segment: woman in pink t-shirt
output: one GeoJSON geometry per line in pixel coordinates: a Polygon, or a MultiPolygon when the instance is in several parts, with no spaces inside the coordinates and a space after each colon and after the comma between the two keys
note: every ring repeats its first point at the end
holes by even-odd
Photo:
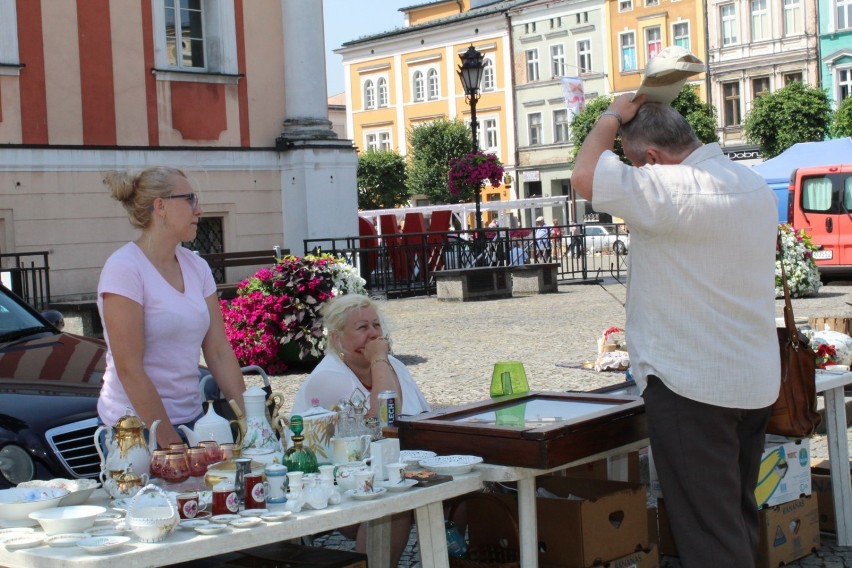
{"type": "Polygon", "coordinates": [[[108,347],[106,372],[98,403],[99,416],[105,424],[112,425],[131,407],[147,426],[158,420],[157,441],[162,448],[182,440],[175,428],[181,424],[192,424],[202,413],[198,365],[201,353],[223,395],[244,407],[242,395],[246,387],[239,364],[227,339],[210,268],[203,259],[181,246],[182,242],[194,240],[202,210],[197,195],[183,172],[175,168],[151,167],[138,173],[111,172],[104,178],[113,198],[122,203],[133,226],[142,230],[141,236],[112,253],[103,268],[98,287],[98,306],[108,347]]]}

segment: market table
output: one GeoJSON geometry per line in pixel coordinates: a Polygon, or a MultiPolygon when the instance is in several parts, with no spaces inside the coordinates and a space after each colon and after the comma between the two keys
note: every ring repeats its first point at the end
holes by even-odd
{"type": "Polygon", "coordinates": [[[816,391],[824,394],[826,430],[834,508],[836,523],[836,537],[838,546],[852,546],[852,480],[850,475],[847,418],[845,399],[845,386],[852,383],[852,372],[824,371],[819,369],[816,374],[816,391]]]}
{"type": "MultiPolygon", "coordinates": [[[[303,510],[280,522],[265,523],[252,528],[240,529],[231,528],[218,535],[204,536],[192,531],[177,529],[160,543],[142,543],[134,535],[129,543],[109,553],[98,555],[90,554],[78,547],[55,548],[48,545],[10,552],[0,545],[0,565],[13,568],[112,567],[122,563],[126,566],[160,566],[210,557],[323,532],[362,522],[369,522],[368,539],[368,558],[370,567],[390,567],[390,515],[414,510],[423,566],[449,567],[442,501],[482,489],[481,475],[475,472],[455,477],[452,481],[428,487],[416,487],[404,492],[386,494],[373,500],[359,501],[344,497],[340,504],[321,510],[303,510]]],[[[108,505],[107,495],[99,489],[88,502],[92,504],[108,505]]],[[[270,510],[282,509],[282,505],[273,505],[270,510]]]]}

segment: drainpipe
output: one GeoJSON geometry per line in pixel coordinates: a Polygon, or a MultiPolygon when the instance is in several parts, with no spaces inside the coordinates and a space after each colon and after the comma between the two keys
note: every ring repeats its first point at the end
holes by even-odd
{"type": "Polygon", "coordinates": [[[515,119],[518,114],[517,99],[515,87],[516,83],[514,59],[514,48],[511,18],[510,14],[508,11],[503,13],[507,24],[509,44],[510,78],[510,84],[514,117],[506,117],[512,119],[514,131],[514,138],[515,142],[514,147],[515,179],[515,187],[517,198],[521,199],[521,181],[518,173],[520,165],[519,160],[519,143],[518,120],[515,119]]]}
{"type": "Polygon", "coordinates": [[[712,106],[712,85],[710,69],[710,52],[709,25],[708,0],[703,0],[704,23],[703,27],[705,47],[705,57],[704,57],[706,69],[705,70],[705,83],[707,103],[712,106]]]}

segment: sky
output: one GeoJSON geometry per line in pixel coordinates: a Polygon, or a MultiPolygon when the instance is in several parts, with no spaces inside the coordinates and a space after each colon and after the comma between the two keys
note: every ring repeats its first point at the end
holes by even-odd
{"type": "Polygon", "coordinates": [[[342,60],[341,56],[332,52],[338,48],[345,42],[371,34],[384,32],[404,26],[404,15],[398,9],[419,4],[424,0],[323,0],[324,24],[328,95],[333,95],[344,91],[344,80],[342,60]]]}

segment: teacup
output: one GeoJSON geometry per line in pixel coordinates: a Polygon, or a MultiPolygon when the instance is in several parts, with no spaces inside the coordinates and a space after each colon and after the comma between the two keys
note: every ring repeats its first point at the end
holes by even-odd
{"type": "Polygon", "coordinates": [[[392,484],[397,484],[402,482],[405,478],[405,472],[407,464],[403,462],[396,462],[385,465],[388,477],[388,482],[392,484]]]}
{"type": "Polygon", "coordinates": [[[355,493],[363,495],[374,493],[374,482],[375,474],[370,468],[365,470],[358,470],[354,472],[355,484],[355,493]]]}
{"type": "Polygon", "coordinates": [[[199,495],[196,491],[191,493],[186,493],[177,495],[176,499],[179,515],[181,519],[194,519],[198,513],[199,507],[199,495]]]}
{"type": "Polygon", "coordinates": [[[355,490],[356,486],[356,482],[355,473],[362,471],[371,471],[366,463],[362,462],[351,462],[336,466],[336,471],[335,478],[340,489],[344,491],[351,490],[355,490]]]}
{"type": "Polygon", "coordinates": [[[372,440],[369,435],[360,435],[362,436],[342,437],[334,437],[331,439],[332,447],[332,459],[335,464],[343,464],[361,460],[367,457],[369,453],[370,444],[372,440]]]}

